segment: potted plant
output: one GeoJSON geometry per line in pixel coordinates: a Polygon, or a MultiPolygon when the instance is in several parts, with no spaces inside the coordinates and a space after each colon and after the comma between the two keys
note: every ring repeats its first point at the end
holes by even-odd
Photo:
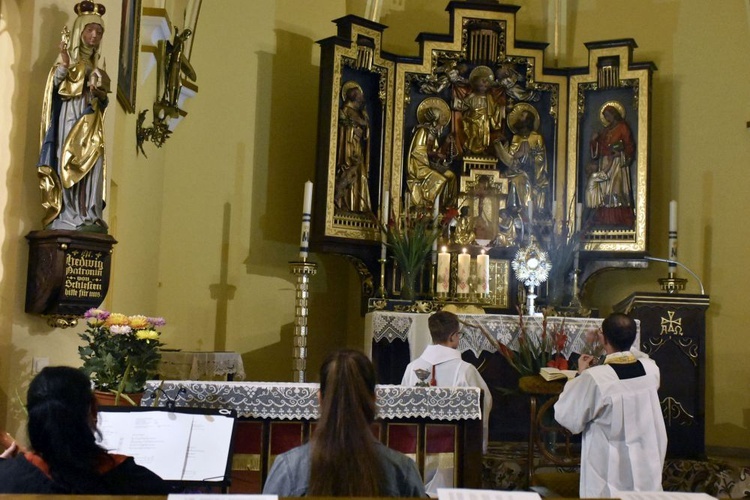
{"type": "Polygon", "coordinates": [[[147,380],[155,375],[161,356],[159,348],[163,345],[159,340],[160,334],[156,329],[166,324],[164,318],[152,318],[140,315],[129,316],[100,309],[91,309],[83,315],[87,322],[87,329],[79,335],[85,344],[79,347],[79,354],[83,362],[82,370],[90,377],[95,390],[102,396],[113,398],[115,406],[119,405],[121,397],[133,405],[137,405],[147,380]]]}

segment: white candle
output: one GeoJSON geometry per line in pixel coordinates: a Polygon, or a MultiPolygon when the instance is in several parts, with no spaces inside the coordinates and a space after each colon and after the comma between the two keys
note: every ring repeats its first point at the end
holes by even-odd
{"type": "Polygon", "coordinates": [[[533,225],[533,202],[530,200],[527,206],[528,216],[528,220],[529,226],[533,225]]]}
{"type": "MultiPolygon", "coordinates": [[[[669,228],[668,239],[669,250],[668,259],[677,261],[677,202],[673,199],[669,204],[669,228]]],[[[670,264],[669,269],[670,272],[676,272],[676,265],[670,264]]]]}
{"type": "Polygon", "coordinates": [[[576,204],[576,211],[575,218],[576,216],[575,225],[575,229],[578,233],[581,229],[583,213],[583,209],[582,204],[580,202],[576,204]]]}
{"type": "Polygon", "coordinates": [[[458,256],[457,281],[457,293],[464,294],[469,294],[469,284],[471,256],[467,252],[465,247],[458,256]]]}
{"type": "Polygon", "coordinates": [[[441,293],[448,294],[450,287],[450,265],[451,257],[444,245],[437,257],[436,293],[441,293]]]}
{"type": "Polygon", "coordinates": [[[312,196],[313,192],[313,183],[308,180],[305,184],[304,190],[303,207],[301,234],[300,251],[299,255],[302,260],[306,260],[308,256],[310,232],[312,196]]]}
{"type": "MultiPolygon", "coordinates": [[[[438,193],[435,198],[433,209],[433,222],[437,227],[438,223],[439,213],[440,200],[440,196],[438,193]]],[[[437,250],[437,238],[433,241],[432,252],[432,260],[433,266],[436,262],[437,250]]]]}
{"type": "Polygon", "coordinates": [[[490,266],[489,255],[485,254],[485,250],[482,250],[480,255],[477,256],[477,272],[479,293],[484,295],[489,294],[490,290],[489,282],[490,276],[490,266]]]}
{"type": "MultiPolygon", "coordinates": [[[[388,228],[389,218],[389,191],[383,191],[383,198],[381,206],[381,219],[383,227],[386,229],[388,228]]],[[[387,249],[386,245],[387,241],[387,233],[384,231],[382,235],[381,252],[381,260],[385,260],[387,255],[387,249]]]]}

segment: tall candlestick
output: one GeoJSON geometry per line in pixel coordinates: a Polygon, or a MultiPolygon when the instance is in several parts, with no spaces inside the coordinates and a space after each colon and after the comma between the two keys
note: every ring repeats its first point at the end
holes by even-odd
{"type": "MultiPolygon", "coordinates": [[[[669,260],[677,260],[677,202],[673,199],[669,204],[669,228],[668,239],[669,251],[668,256],[669,260]]],[[[670,273],[676,272],[676,265],[670,263],[668,267],[670,273]]]]}
{"type": "Polygon", "coordinates": [[[437,257],[436,293],[441,294],[448,294],[450,287],[450,265],[451,257],[444,245],[437,257]]]}
{"type": "MultiPolygon", "coordinates": [[[[383,195],[383,199],[381,207],[381,218],[383,227],[387,230],[390,218],[389,213],[389,197],[390,193],[388,191],[384,191],[383,195]]],[[[381,251],[381,259],[384,260],[386,259],[386,253],[387,233],[383,232],[382,236],[381,251]]]]}
{"type": "Polygon", "coordinates": [[[471,257],[467,252],[466,248],[463,248],[462,253],[458,255],[457,280],[457,288],[456,292],[460,294],[467,294],[470,292],[469,287],[470,267],[471,257]]]}
{"type": "Polygon", "coordinates": [[[303,261],[307,259],[308,255],[310,233],[311,215],[311,211],[313,188],[313,183],[309,180],[305,182],[303,204],[302,224],[301,228],[300,257],[303,261]]]}
{"type": "Polygon", "coordinates": [[[485,254],[485,250],[482,250],[480,255],[477,256],[477,268],[478,288],[478,292],[483,295],[489,294],[490,290],[489,280],[490,278],[490,266],[489,255],[485,254]]]}

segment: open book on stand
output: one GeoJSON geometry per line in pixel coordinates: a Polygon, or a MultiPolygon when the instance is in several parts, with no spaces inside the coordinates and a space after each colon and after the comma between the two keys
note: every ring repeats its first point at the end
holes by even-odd
{"type": "Polygon", "coordinates": [[[132,456],[138,464],[148,468],[165,480],[173,482],[228,483],[231,471],[232,443],[236,414],[228,410],[218,410],[185,408],[169,411],[162,408],[138,407],[101,407],[98,414],[98,427],[101,433],[100,445],[111,452],[132,456]]]}
{"type": "Polygon", "coordinates": [[[575,378],[577,374],[577,370],[561,370],[557,368],[551,367],[542,367],[540,370],[540,374],[545,380],[549,381],[558,380],[562,380],[575,378]]]}

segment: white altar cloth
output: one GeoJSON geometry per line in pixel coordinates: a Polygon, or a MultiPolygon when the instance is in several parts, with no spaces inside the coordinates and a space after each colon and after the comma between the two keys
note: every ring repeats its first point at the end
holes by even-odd
{"type": "MultiPolygon", "coordinates": [[[[318,396],[319,384],[313,383],[157,381],[147,381],[141,406],[166,406],[219,409],[234,409],[240,417],[300,420],[318,418],[318,396]]],[[[377,385],[376,392],[379,419],[420,418],[449,421],[454,420],[481,420],[480,389],[471,387],[452,388],[442,387],[410,387],[394,385],[377,385]]]]}
{"type": "Polygon", "coordinates": [[[161,351],[162,357],[158,369],[158,373],[162,379],[194,380],[212,380],[215,376],[224,377],[230,375],[236,380],[241,380],[245,378],[244,366],[241,355],[237,352],[225,351],[161,351]]]}
{"type": "MultiPolygon", "coordinates": [[[[365,338],[364,350],[371,358],[373,341],[380,342],[384,340],[388,342],[398,339],[408,342],[411,361],[418,358],[431,341],[427,321],[430,314],[422,313],[408,313],[385,311],[375,311],[367,314],[365,318],[365,338]]],[[[478,323],[500,342],[513,350],[517,350],[520,331],[518,315],[479,314],[458,314],[461,320],[470,323],[478,323]]],[[[564,322],[564,330],[569,338],[563,353],[567,359],[573,351],[580,353],[585,344],[585,335],[587,331],[600,329],[603,318],[575,318],[547,317],[547,333],[550,334],[564,322]]],[[[487,340],[479,329],[461,325],[462,335],[459,346],[460,352],[471,351],[477,358],[483,351],[496,352],[494,345],[487,340]]],[[[538,336],[543,332],[543,316],[523,316],[527,334],[538,336]]],[[[638,329],[634,346],[640,346],[640,322],[636,320],[638,329]]]]}

